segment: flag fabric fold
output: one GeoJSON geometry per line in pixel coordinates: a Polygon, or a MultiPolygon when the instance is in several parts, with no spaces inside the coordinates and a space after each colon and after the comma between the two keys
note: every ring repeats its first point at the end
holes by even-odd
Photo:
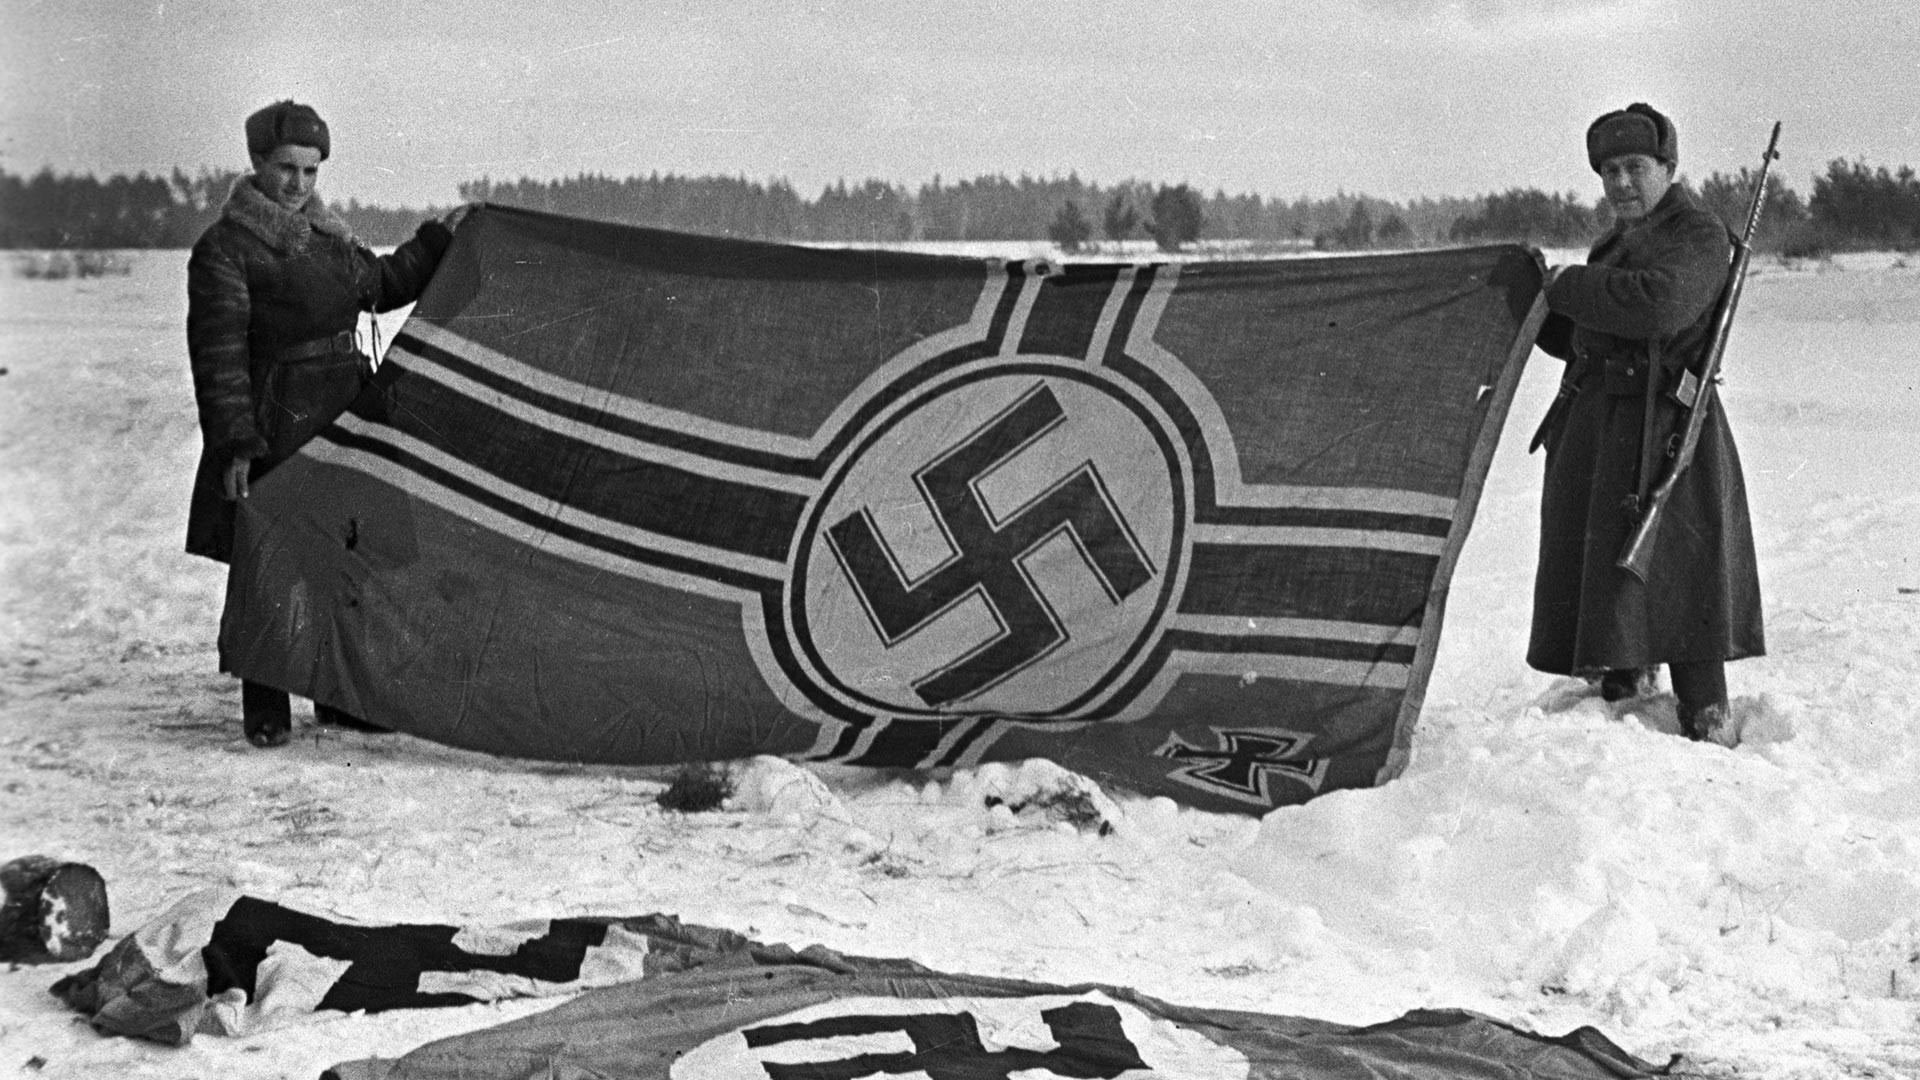
{"type": "Polygon", "coordinates": [[[1126,988],[1093,984],[1059,985],[940,972],[903,960],[765,952],[742,956],[745,964],[703,966],[591,992],[547,1012],[420,1047],[400,1058],[341,1062],[324,1075],[331,1080],[845,1080],[897,1076],[938,1080],[1253,1080],[1618,1080],[1665,1075],[1668,1070],[1633,1056],[1590,1027],[1548,1038],[1462,1010],[1422,1010],[1372,1026],[1351,1026],[1295,1017],[1170,1004],[1126,988]]]}
{"type": "Polygon", "coordinates": [[[198,1035],[246,1036],[301,1022],[316,1012],[350,1013],[453,1006],[522,997],[562,996],[707,963],[743,961],[755,950],[777,957],[788,955],[728,931],[681,923],[671,915],[538,919],[500,925],[367,924],[327,917],[225,890],[207,889],[185,895],[116,944],[98,964],[60,979],[50,990],[104,1032],[182,1046],[198,1035]]]}
{"type": "Polygon", "coordinates": [[[649,764],[776,754],[796,759],[928,768],[1041,756],[1105,782],[1214,809],[1257,813],[1332,789],[1381,783],[1402,769],[1437,643],[1448,581],[1541,310],[1538,257],[1514,246],[1340,258],[1143,265],[1049,264],[796,247],[690,236],[489,207],[474,212],[363,397],[259,485],[243,508],[222,647],[228,669],[406,732],[471,749],[550,760],[649,764]]]}
{"type": "Polygon", "coordinates": [[[513,997],[578,995],[546,1012],[421,1046],[398,1058],[338,1063],[324,1074],[334,1080],[831,1080],[895,1076],[950,1080],[1225,1080],[1260,1077],[1318,1080],[1628,1080],[1669,1072],[1629,1054],[1590,1026],[1549,1038],[1461,1010],[1419,1010],[1377,1025],[1354,1026],[1273,1014],[1174,1005],[1123,986],[1065,985],[937,971],[912,961],[763,943],[730,930],[683,923],[674,916],[537,918],[490,926],[360,923],[301,911],[264,898],[206,889],[183,897],[119,942],[97,965],[64,977],[50,989],[104,1032],[182,1045],[197,1035],[254,1036],[330,1013],[455,1007],[513,997]]]}

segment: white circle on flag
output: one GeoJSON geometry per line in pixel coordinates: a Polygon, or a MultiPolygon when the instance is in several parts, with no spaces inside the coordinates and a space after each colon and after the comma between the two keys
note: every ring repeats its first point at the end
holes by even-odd
{"type": "Polygon", "coordinates": [[[1172,439],[1138,397],[1101,378],[1050,373],[1035,364],[949,385],[889,415],[861,439],[827,485],[827,502],[814,513],[794,579],[800,591],[796,633],[833,688],[862,705],[906,715],[958,712],[1038,717],[1086,700],[1137,658],[1164,615],[1185,520],[1187,488],[1172,439]]]}
{"type": "MultiPolygon", "coordinates": [[[[1112,1010],[1142,1067],[1113,1073],[1112,1080],[1237,1080],[1250,1076],[1250,1061],[1241,1051],[1187,1027],[1096,991],[1077,995],[1040,995],[1028,997],[949,997],[937,998],[851,997],[806,1007],[707,1040],[671,1063],[671,1080],[746,1080],[770,1076],[767,1065],[823,1064],[871,1055],[906,1055],[900,1063],[908,1067],[917,1052],[951,1065],[951,1048],[917,1048],[904,1028],[890,1027],[886,1018],[934,1015],[970,1018],[980,1045],[965,1052],[989,1058],[1013,1049],[1043,1056],[1062,1048],[1044,1014],[1068,1005],[1089,1005],[1112,1010]],[[867,1034],[781,1039],[750,1046],[748,1031],[858,1017],[867,1034]]],[[[1068,1076],[1024,1060],[1012,1075],[1020,1080],[1068,1080],[1068,1076]]],[[[876,1080],[925,1078],[927,1071],[873,1072],[876,1080]]]]}

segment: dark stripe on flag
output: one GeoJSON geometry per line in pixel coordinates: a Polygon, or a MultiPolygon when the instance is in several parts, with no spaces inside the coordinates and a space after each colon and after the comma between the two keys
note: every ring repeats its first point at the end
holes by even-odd
{"type": "Polygon", "coordinates": [[[1257,617],[1284,617],[1354,622],[1394,627],[1420,626],[1438,566],[1438,556],[1386,550],[1343,547],[1272,546],[1229,544],[1194,544],[1186,591],[1177,608],[1181,613],[1257,617]]]}
{"type": "Polygon", "coordinates": [[[622,541],[549,516],[442,469],[388,443],[356,435],[335,424],[323,430],[318,437],[339,446],[379,457],[418,475],[424,479],[536,529],[633,562],[710,580],[738,589],[755,592],[778,591],[780,583],[725,566],[674,555],[622,541]]]}
{"type": "Polygon", "coordinates": [[[1044,280],[1026,323],[1018,351],[1023,354],[1040,354],[1076,358],[1087,357],[1098,324],[1122,267],[1071,265],[1044,280]]]}
{"type": "Polygon", "coordinates": [[[866,429],[877,415],[920,386],[942,376],[957,368],[1000,352],[1027,274],[1022,264],[1015,262],[1006,265],[1006,282],[989,322],[988,334],[984,340],[951,350],[922,364],[857,409],[823,449],[819,459],[822,463],[840,459],[848,445],[866,429]]]}
{"type": "MultiPolygon", "coordinates": [[[[1110,350],[1108,364],[1140,384],[1172,419],[1187,446],[1195,473],[1195,522],[1202,524],[1344,528],[1404,532],[1416,535],[1446,537],[1452,526],[1450,518],[1380,511],[1294,507],[1223,506],[1219,505],[1212,457],[1199,423],[1181,398],[1147,365],[1110,350]]],[[[1115,338],[1120,339],[1120,330],[1116,327],[1115,338]]],[[[1131,322],[1130,310],[1124,321],[1131,322]]]]}
{"type": "Polygon", "coordinates": [[[824,468],[820,461],[745,448],[733,443],[703,438],[677,429],[655,425],[593,407],[582,402],[547,393],[404,332],[394,339],[394,347],[442,366],[506,396],[542,410],[615,434],[661,447],[778,474],[818,478],[824,468]]]}
{"type": "Polygon", "coordinates": [[[996,727],[997,721],[982,718],[973,728],[963,733],[954,741],[940,761],[932,763],[932,767],[949,767],[958,763],[976,742],[996,727]]]}
{"type": "Polygon", "coordinates": [[[1108,699],[1106,703],[1079,712],[1075,718],[1090,721],[1110,720],[1135,700],[1159,676],[1169,663],[1174,648],[1165,633],[1154,644],[1146,656],[1125,681],[1108,699]]]}
{"type": "Polygon", "coordinates": [[[1027,274],[1026,266],[1018,260],[1004,263],[1005,285],[990,321],[987,342],[994,352],[998,351],[1011,322],[1012,314],[1019,300],[1027,274]]]}
{"type": "Polygon", "coordinates": [[[866,751],[847,763],[870,766],[893,767],[909,767],[918,765],[936,750],[942,740],[959,726],[976,722],[975,717],[956,719],[916,719],[889,723],[877,733],[866,751]]]}
{"type": "MultiPolygon", "coordinates": [[[[1272,510],[1256,507],[1235,507],[1239,518],[1230,522],[1221,517],[1212,456],[1201,427],[1181,397],[1169,387],[1150,367],[1122,353],[1113,352],[1108,361],[1109,365],[1140,385],[1171,418],[1189,450],[1195,477],[1195,520],[1197,524],[1268,524],[1266,517],[1272,510]]],[[[1143,283],[1136,279],[1135,291],[1141,291],[1143,283]]]]}
{"type": "Polygon", "coordinates": [[[1274,635],[1221,635],[1171,629],[1166,636],[1171,648],[1195,652],[1297,656],[1319,659],[1405,665],[1413,663],[1417,646],[1410,644],[1361,642],[1321,638],[1274,635]]]}
{"type": "Polygon", "coordinates": [[[683,541],[783,563],[806,501],[801,495],[704,475],[678,467],[642,460],[548,430],[422,377],[402,377],[393,384],[398,400],[392,411],[394,426],[458,459],[541,498],[556,500],[575,510],[683,541]]]}
{"type": "MultiPolygon", "coordinates": [[[[1349,659],[1364,663],[1397,663],[1394,659],[1366,655],[1358,657],[1329,657],[1305,650],[1257,649],[1243,648],[1240,643],[1250,639],[1169,629],[1155,644],[1150,654],[1106,704],[1076,713],[1075,720],[1100,721],[1112,719],[1144,692],[1172,661],[1174,651],[1252,655],[1298,655],[1313,659],[1349,659]]],[[[1210,680],[1235,687],[1234,704],[1222,702],[1221,718],[1238,716],[1233,710],[1244,705],[1244,686],[1239,676],[1222,676],[1188,672],[1182,676],[1182,684],[1191,688],[1206,684],[1210,680]]],[[[1339,685],[1335,691],[1345,700],[1360,696],[1377,696],[1383,701],[1397,702],[1404,690],[1397,687],[1392,688],[1339,685]]],[[[1300,686],[1291,680],[1262,679],[1257,685],[1268,688],[1300,686]]],[[[1382,649],[1387,647],[1362,643],[1360,649],[1382,649]]],[[[1292,639],[1320,644],[1326,639],[1292,639]]],[[[1266,640],[1277,642],[1285,639],[1269,635],[1266,640]]],[[[1277,692],[1298,693],[1294,689],[1277,692]]],[[[1411,647],[1406,662],[1411,662],[1411,647]]],[[[1323,689],[1313,693],[1331,692],[1323,689]]]]}
{"type": "Polygon", "coordinates": [[[984,340],[957,348],[915,368],[911,373],[856,411],[815,458],[800,458],[743,447],[731,442],[709,439],[613,413],[541,391],[405,332],[397,336],[393,345],[405,352],[434,362],[512,398],[553,413],[625,437],[735,465],[779,474],[818,479],[873,417],[900,396],[961,366],[1000,352],[1028,271],[1018,262],[1007,264],[1005,286],[997,301],[984,340]]]}
{"type": "MultiPolygon", "coordinates": [[[[533,245],[550,245],[565,254],[579,252],[610,262],[617,269],[631,267],[654,273],[732,281],[769,281],[776,287],[796,281],[840,283],[871,288],[874,282],[945,281],[978,270],[981,259],[957,255],[935,255],[868,248],[813,248],[775,241],[727,237],[583,219],[550,212],[489,203],[485,214],[510,226],[509,235],[489,241],[520,253],[541,254],[533,245]]],[[[581,274],[570,266],[556,274],[581,274]]]]}
{"type": "Polygon", "coordinates": [[[1452,526],[1452,519],[1411,513],[1354,509],[1320,509],[1301,507],[1263,507],[1220,506],[1204,520],[1214,524],[1258,526],[1304,527],[1369,531],[1382,531],[1441,538],[1449,536],[1452,526]]]}
{"type": "Polygon", "coordinates": [[[1143,266],[1137,268],[1133,279],[1123,300],[1111,333],[1107,341],[1105,354],[1098,361],[1105,366],[1116,366],[1115,362],[1125,358],[1125,351],[1138,312],[1153,284],[1156,268],[1152,266],[1143,266]]]}
{"type": "MultiPolygon", "coordinates": [[[[809,702],[824,713],[846,723],[828,756],[851,754],[858,737],[875,721],[873,716],[844,704],[825,693],[801,670],[796,657],[790,647],[789,634],[769,632],[766,636],[766,643],[777,664],[785,673],[791,685],[799,690],[809,702]]],[[[760,597],[761,615],[766,627],[777,627],[782,616],[780,586],[762,589],[760,597]]]]}

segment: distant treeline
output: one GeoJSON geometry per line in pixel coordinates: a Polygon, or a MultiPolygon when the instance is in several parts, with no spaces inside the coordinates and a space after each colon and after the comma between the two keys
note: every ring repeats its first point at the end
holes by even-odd
{"type": "MultiPolygon", "coordinates": [[[[231,171],[204,171],[190,176],[178,168],[166,177],[141,173],[131,178],[117,174],[103,181],[90,175],[57,175],[46,169],[26,178],[0,169],[0,248],[21,249],[187,248],[217,219],[232,188],[243,174],[231,171]]],[[[379,208],[350,201],[334,206],[366,242],[381,246],[401,243],[425,218],[445,211],[379,208]]]]}
{"type": "MultiPolygon", "coordinates": [[[[458,186],[461,201],[491,202],[609,221],[747,238],[845,242],[1052,239],[1070,248],[1149,236],[1171,249],[1201,237],[1289,246],[1349,249],[1502,241],[1561,247],[1586,245],[1610,223],[1605,203],[1526,188],[1472,198],[1424,198],[1402,203],[1341,192],[1330,197],[1283,199],[1130,181],[1104,186],[1077,177],[986,176],[949,183],[938,177],[916,188],[874,180],[829,185],[815,198],[804,197],[787,181],[657,174],[620,179],[586,174],[559,180],[473,181],[458,186]]],[[[0,169],[0,248],[107,248],[186,247],[215,219],[238,173],[205,171],[193,176],[176,169],[168,176],[15,175],[0,169]]],[[[1834,160],[1806,199],[1772,176],[1757,249],[1805,257],[1837,250],[1920,248],[1920,183],[1913,170],[1834,160]]],[[[398,244],[437,209],[387,209],[350,201],[335,206],[364,240],[376,245],[398,244]]],[[[1713,173],[1692,189],[1736,229],[1744,222],[1753,174],[1745,169],[1736,174],[1713,173]]]]}
{"type": "Polygon", "coordinates": [[[1397,217],[1414,239],[1443,239],[1454,220],[1477,210],[1482,199],[1421,199],[1404,206],[1345,192],[1322,198],[1275,199],[1255,195],[1201,194],[1185,187],[1130,181],[1104,186],[1077,177],[986,176],[949,182],[938,176],[916,188],[873,180],[834,183],[809,200],[783,179],[765,183],[740,178],[657,175],[619,179],[586,174],[559,180],[475,181],[459,186],[463,201],[492,202],[584,217],[753,238],[843,242],[1040,240],[1075,216],[1089,228],[1085,241],[1145,239],[1170,224],[1161,220],[1197,200],[1205,237],[1308,245],[1337,233],[1362,204],[1383,224],[1397,217]]]}

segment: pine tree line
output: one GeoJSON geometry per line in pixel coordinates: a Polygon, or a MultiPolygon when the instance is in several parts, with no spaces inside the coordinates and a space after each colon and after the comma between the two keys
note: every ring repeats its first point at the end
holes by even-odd
{"type": "MultiPolygon", "coordinates": [[[[1453,220],[1476,209],[1480,199],[1422,199],[1403,206],[1343,192],[1328,198],[1287,200],[1218,191],[1205,196],[1185,185],[1154,185],[1134,180],[1106,186],[1079,178],[992,175],[950,182],[938,176],[916,188],[874,180],[828,185],[815,200],[806,200],[784,179],[764,184],[730,177],[685,177],[660,173],[619,179],[591,173],[557,180],[473,181],[459,186],[462,201],[495,203],[615,222],[762,239],[851,242],[1031,240],[1079,236],[1077,244],[1154,237],[1197,204],[1203,236],[1239,240],[1310,244],[1336,233],[1358,205],[1376,206],[1383,221],[1400,218],[1403,238],[1414,243],[1444,239],[1453,220]]],[[[1173,228],[1168,237],[1188,230],[1173,228]]]]}
{"type": "MultiPolygon", "coordinates": [[[[656,174],[618,179],[590,173],[557,180],[472,181],[458,186],[460,198],[617,222],[747,238],[863,243],[919,241],[1052,239],[1070,250],[1100,242],[1151,237],[1170,250],[1202,238],[1328,249],[1405,248],[1432,244],[1519,241],[1548,246],[1584,246],[1609,224],[1605,205],[1523,188],[1472,198],[1421,198],[1402,203],[1339,191],[1331,197],[1285,199],[1132,181],[1102,186],[1077,177],[985,176],[951,182],[938,176],[916,188],[874,180],[834,183],[809,200],[786,181],[656,174]]],[[[0,169],[0,248],[187,247],[214,220],[239,173],[204,171],[194,176],[177,169],[167,176],[15,175],[0,169]]],[[[1920,249],[1920,182],[1910,166],[1894,170],[1835,159],[1804,201],[1776,175],[1770,179],[1758,250],[1812,256],[1837,249],[1920,249]]],[[[363,239],[378,246],[399,243],[436,210],[392,209],[349,202],[337,207],[363,239]]],[[[1712,173],[1694,191],[1737,229],[1744,221],[1753,175],[1746,168],[1735,174],[1712,173]]]]}
{"type": "Polygon", "coordinates": [[[237,174],[202,173],[192,177],[177,169],[166,178],[143,173],[131,178],[116,174],[103,182],[90,175],[57,175],[45,169],[28,178],[0,171],[0,248],[105,248],[188,247],[215,218],[237,174]]]}
{"type": "MultiPolygon", "coordinates": [[[[0,169],[0,249],[187,248],[217,219],[233,186],[243,174],[233,171],[202,171],[192,176],[177,168],[165,176],[141,173],[133,177],[115,175],[103,181],[89,175],[57,175],[47,169],[25,178],[0,169]]],[[[408,238],[421,221],[444,211],[381,208],[350,201],[335,207],[363,239],[375,245],[394,245],[408,238]]]]}

